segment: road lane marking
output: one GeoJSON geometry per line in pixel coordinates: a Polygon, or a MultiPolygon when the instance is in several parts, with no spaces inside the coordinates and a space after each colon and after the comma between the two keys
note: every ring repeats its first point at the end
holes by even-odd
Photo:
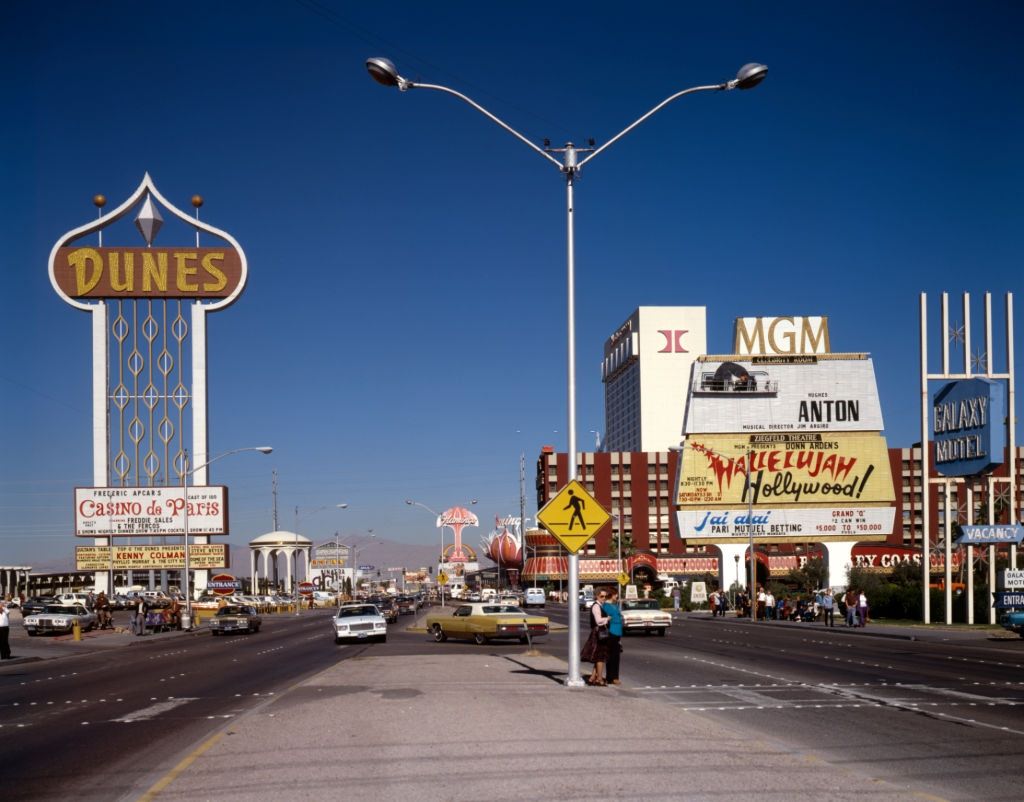
{"type": "Polygon", "coordinates": [[[131,722],[151,719],[158,715],[198,699],[198,697],[178,697],[154,704],[142,709],[118,718],[110,720],[114,722],[131,723],[131,722]]]}
{"type": "Polygon", "coordinates": [[[184,758],[162,778],[143,794],[139,798],[139,802],[150,802],[194,762],[199,757],[223,738],[225,733],[221,731],[210,737],[184,758]]]}

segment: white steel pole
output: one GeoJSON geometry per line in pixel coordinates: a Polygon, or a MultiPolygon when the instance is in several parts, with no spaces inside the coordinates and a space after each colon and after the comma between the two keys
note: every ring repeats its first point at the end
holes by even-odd
{"type": "MultiPolygon", "coordinates": [[[[921,413],[921,453],[922,531],[921,535],[923,602],[923,624],[931,623],[930,594],[930,510],[929,500],[931,487],[929,469],[929,453],[928,376],[927,319],[927,295],[921,292],[919,302],[920,331],[921,413]]],[[[911,465],[913,469],[913,450],[911,446],[911,465]]]]}

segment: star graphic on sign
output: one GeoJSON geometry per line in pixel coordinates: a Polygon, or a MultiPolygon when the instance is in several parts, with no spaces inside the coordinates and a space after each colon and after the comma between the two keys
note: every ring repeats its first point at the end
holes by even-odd
{"type": "Polygon", "coordinates": [[[958,342],[962,343],[965,342],[965,329],[963,324],[956,326],[950,326],[948,332],[949,340],[954,343],[958,342]]]}
{"type": "Polygon", "coordinates": [[[988,368],[988,355],[986,352],[979,350],[972,357],[972,366],[976,372],[987,372],[988,368]]]}

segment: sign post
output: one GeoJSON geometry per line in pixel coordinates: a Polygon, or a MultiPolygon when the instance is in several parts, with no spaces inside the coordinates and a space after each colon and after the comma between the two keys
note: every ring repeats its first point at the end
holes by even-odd
{"type": "Polygon", "coordinates": [[[572,686],[581,684],[579,663],[578,568],[578,553],[611,519],[611,515],[592,497],[581,483],[572,478],[537,514],[537,521],[547,529],[570,553],[569,602],[569,629],[568,658],[569,670],[566,684],[572,686]]]}

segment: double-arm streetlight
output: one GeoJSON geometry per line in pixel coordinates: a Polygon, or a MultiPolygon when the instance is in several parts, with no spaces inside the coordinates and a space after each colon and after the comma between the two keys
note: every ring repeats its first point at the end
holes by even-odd
{"type": "MultiPolygon", "coordinates": [[[[374,57],[367,60],[366,67],[373,79],[385,86],[396,87],[403,92],[413,89],[430,89],[449,94],[465,102],[512,135],[553,165],[564,175],[566,183],[567,233],[567,357],[568,481],[576,480],[576,428],[574,262],[574,212],[573,191],[576,178],[584,165],[667,105],[686,95],[703,91],[718,91],[752,88],[765,79],[768,70],[766,66],[754,63],[744,65],[732,80],[717,84],[688,88],[671,95],[599,147],[577,148],[571,141],[561,148],[539,147],[499,118],[462,93],[441,85],[413,82],[401,76],[393,62],[386,58],[374,57]],[[550,154],[561,153],[561,162],[550,154]],[[589,154],[581,159],[580,154],[589,154]]],[[[569,669],[566,684],[573,687],[583,687],[579,666],[579,617],[578,604],[569,605],[569,669]]],[[[570,597],[575,601],[579,586],[578,555],[572,552],[568,558],[569,587],[570,597]]]]}
{"type": "Polygon", "coordinates": [[[189,468],[189,459],[187,450],[184,454],[182,466],[182,479],[183,497],[182,501],[184,545],[184,570],[182,584],[183,593],[185,597],[186,609],[181,624],[183,630],[191,629],[192,614],[192,595],[190,585],[190,548],[188,494],[188,478],[197,472],[204,469],[214,462],[228,456],[247,451],[255,451],[265,454],[271,453],[273,449],[267,445],[259,447],[246,447],[230,450],[208,460],[204,463],[193,468],[189,468]]]}
{"type": "MultiPolygon", "coordinates": [[[[293,552],[290,566],[294,571],[292,578],[292,586],[291,590],[296,602],[296,615],[301,614],[301,606],[297,589],[298,583],[298,548],[300,507],[297,504],[294,509],[294,530],[293,534],[294,538],[293,552]]],[[[348,509],[348,503],[339,503],[332,505],[323,505],[305,510],[306,513],[310,515],[323,510],[330,509],[348,509]]]]}
{"type": "MultiPolygon", "coordinates": [[[[406,499],[405,504],[412,506],[417,506],[425,510],[434,516],[436,520],[436,526],[440,530],[441,540],[441,548],[438,566],[438,574],[441,570],[441,566],[444,562],[444,526],[441,522],[441,514],[426,505],[411,499],[406,499]]],[[[444,590],[444,584],[438,581],[438,585],[440,589],[441,606],[445,607],[444,590]]],[[[468,505],[474,505],[479,501],[473,498],[468,505]]]]}

